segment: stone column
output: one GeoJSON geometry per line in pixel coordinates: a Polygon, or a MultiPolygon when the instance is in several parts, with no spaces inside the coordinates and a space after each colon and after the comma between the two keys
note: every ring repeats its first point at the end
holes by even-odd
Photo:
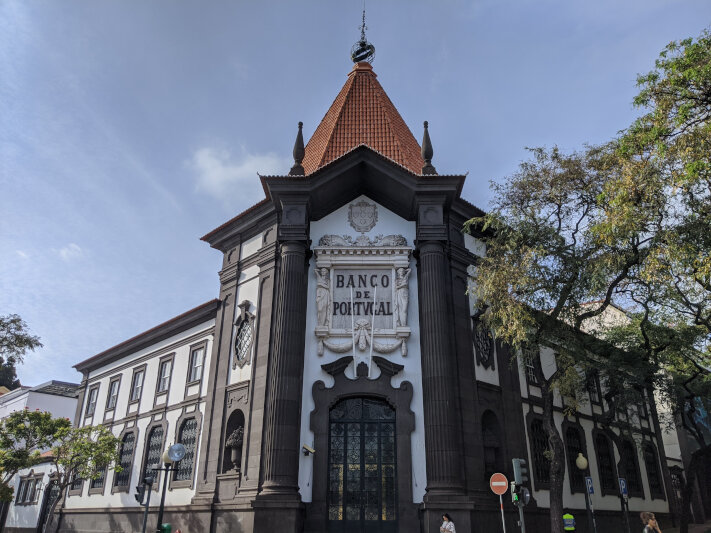
{"type": "Polygon", "coordinates": [[[445,249],[448,237],[444,216],[443,200],[438,198],[420,199],[418,209],[417,248],[419,256],[418,271],[420,314],[420,329],[427,482],[423,506],[423,531],[437,531],[443,513],[450,513],[459,530],[470,531],[473,505],[466,495],[463,468],[463,457],[456,354],[451,340],[455,337],[450,276],[451,272],[445,249]]]}
{"type": "Polygon", "coordinates": [[[280,248],[280,259],[278,289],[275,308],[272,317],[273,344],[268,365],[268,376],[262,462],[262,490],[251,503],[255,511],[254,533],[297,533],[302,529],[304,507],[299,493],[298,480],[301,393],[302,387],[306,316],[307,278],[307,231],[308,217],[305,203],[291,203],[283,206],[282,223],[279,228],[280,248]]]}

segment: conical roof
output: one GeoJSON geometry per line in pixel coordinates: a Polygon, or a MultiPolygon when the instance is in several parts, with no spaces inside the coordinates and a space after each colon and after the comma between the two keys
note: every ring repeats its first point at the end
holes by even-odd
{"type": "Polygon", "coordinates": [[[378,81],[369,63],[361,62],[355,64],[346,82],[306,146],[303,167],[307,175],[341,156],[352,149],[363,144],[400,164],[416,174],[421,174],[424,163],[417,141],[378,81]]]}

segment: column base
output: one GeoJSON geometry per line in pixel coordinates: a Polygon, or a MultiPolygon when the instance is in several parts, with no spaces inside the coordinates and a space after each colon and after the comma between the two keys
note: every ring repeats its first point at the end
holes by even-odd
{"type": "Polygon", "coordinates": [[[472,514],[475,507],[472,500],[460,494],[426,494],[419,508],[421,520],[421,532],[426,533],[434,531],[438,531],[442,523],[442,515],[446,513],[451,517],[458,532],[467,533],[472,531],[472,514]]]}
{"type": "Polygon", "coordinates": [[[299,533],[303,532],[305,507],[298,494],[260,494],[250,503],[254,511],[254,533],[299,533]]]}

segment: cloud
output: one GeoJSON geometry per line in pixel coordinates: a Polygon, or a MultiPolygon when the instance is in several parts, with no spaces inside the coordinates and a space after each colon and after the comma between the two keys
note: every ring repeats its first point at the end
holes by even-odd
{"type": "Polygon", "coordinates": [[[29,255],[25,252],[21,250],[16,250],[16,253],[20,258],[25,259],[29,259],[29,255]]]}
{"type": "Polygon", "coordinates": [[[210,195],[230,205],[241,204],[245,202],[254,203],[265,197],[257,174],[286,174],[290,168],[291,162],[272,153],[260,154],[250,154],[242,147],[240,156],[234,157],[228,150],[205,147],[195,151],[187,165],[196,173],[196,189],[210,195]]]}
{"type": "Polygon", "coordinates": [[[57,252],[61,258],[65,261],[70,261],[76,258],[83,256],[84,252],[81,247],[74,243],[69,243],[68,245],[58,250],[57,252]]]}

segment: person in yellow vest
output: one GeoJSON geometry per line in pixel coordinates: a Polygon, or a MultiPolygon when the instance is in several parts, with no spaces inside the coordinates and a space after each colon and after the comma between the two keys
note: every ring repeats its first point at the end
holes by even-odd
{"type": "Polygon", "coordinates": [[[567,510],[563,516],[563,520],[564,530],[567,531],[574,531],[576,530],[575,525],[575,519],[573,515],[568,511],[567,510]]]}

